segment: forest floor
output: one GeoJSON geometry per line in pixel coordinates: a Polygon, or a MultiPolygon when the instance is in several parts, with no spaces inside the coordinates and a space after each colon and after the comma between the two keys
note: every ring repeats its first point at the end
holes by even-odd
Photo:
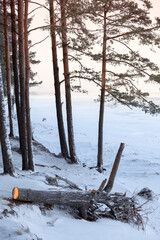
{"type": "Polygon", "coordinates": [[[34,144],[33,147],[35,166],[35,172],[27,171],[21,171],[21,156],[18,150],[19,147],[17,139],[11,139],[11,143],[13,151],[13,162],[16,172],[15,177],[2,174],[2,163],[0,163],[0,239],[25,240],[38,239],[49,240],[53,239],[62,240],[81,240],[98,240],[108,239],[117,240],[159,240],[160,234],[160,190],[159,186],[160,180],[160,153],[159,149],[160,135],[159,124],[160,120],[159,116],[152,117],[143,113],[138,110],[132,111],[122,107],[114,108],[107,107],[106,111],[104,129],[104,167],[107,169],[101,174],[94,169],[89,168],[96,165],[97,137],[96,138],[97,125],[98,105],[93,103],[87,104],[76,102],[74,109],[75,138],[76,140],[77,154],[81,163],[77,165],[68,164],[64,159],[56,156],[60,152],[59,148],[55,114],[54,111],[54,104],[52,99],[32,99],[32,121],[34,134],[34,138],[42,144],[34,144]],[[37,190],[55,190],[60,189],[70,190],[69,186],[62,180],[58,180],[58,186],[49,185],[47,178],[57,175],[73,182],[82,189],[87,190],[97,189],[105,178],[108,178],[120,141],[126,144],[112,192],[119,192],[131,196],[136,195],[142,188],[147,187],[153,191],[153,199],[148,201],[143,197],[137,197],[137,206],[144,204],[140,213],[142,215],[145,229],[143,230],[135,226],[109,219],[99,219],[95,222],[91,222],[78,218],[78,215],[71,210],[63,206],[60,207],[56,206],[48,208],[38,204],[17,203],[12,200],[12,190],[15,186],[22,188],[29,188],[37,190]]]}

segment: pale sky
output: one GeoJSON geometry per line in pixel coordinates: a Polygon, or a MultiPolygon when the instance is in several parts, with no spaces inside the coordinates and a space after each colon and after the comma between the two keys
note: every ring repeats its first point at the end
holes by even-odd
{"type": "MultiPolygon", "coordinates": [[[[33,68],[33,69],[38,72],[38,74],[36,78],[36,81],[43,81],[43,82],[40,87],[35,87],[31,89],[31,93],[42,94],[46,94],[53,95],[54,93],[54,86],[52,62],[51,47],[51,42],[50,37],[44,42],[35,46],[32,50],[37,52],[36,57],[37,59],[41,61],[42,62],[33,68]]],[[[32,28],[39,26],[47,25],[46,21],[49,21],[48,15],[49,13],[44,9],[40,9],[35,12],[35,15],[33,23],[31,27],[32,28]]],[[[31,33],[30,38],[31,39],[33,43],[37,42],[45,38],[49,33],[48,31],[42,32],[44,31],[38,30],[31,33]]],[[[160,12],[160,0],[152,0],[153,6],[152,12],[152,16],[158,16],[160,12]]],[[[160,52],[159,50],[159,54],[154,54],[150,55],[152,59],[156,60],[157,63],[160,63],[160,52]]],[[[95,92],[98,96],[99,93],[98,88],[92,87],[90,93],[90,95],[95,96],[95,92]]],[[[154,86],[151,83],[150,88],[154,92],[158,92],[159,87],[158,86],[154,86]]],[[[60,67],[61,78],[63,78],[63,71],[60,67]]],[[[33,5],[30,4],[30,9],[33,9],[33,5]]],[[[58,54],[61,55],[61,49],[60,49],[58,54]]],[[[44,3],[44,0],[41,0],[40,3],[44,3]]],[[[144,53],[145,55],[147,51],[147,49],[146,48],[144,53]]],[[[59,68],[60,66],[62,64],[59,64],[59,68]]]]}

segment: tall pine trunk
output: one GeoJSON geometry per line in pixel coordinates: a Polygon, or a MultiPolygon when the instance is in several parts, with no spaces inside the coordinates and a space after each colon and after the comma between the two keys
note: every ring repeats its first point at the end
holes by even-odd
{"type": "Polygon", "coordinates": [[[9,42],[8,27],[7,10],[7,5],[6,0],[3,0],[3,8],[4,24],[4,28],[5,46],[5,57],[6,73],[7,89],[8,107],[9,120],[10,130],[10,136],[13,136],[13,117],[12,104],[11,87],[11,72],[10,67],[9,50],[9,42]]]}
{"type": "Polygon", "coordinates": [[[64,73],[65,85],[66,104],[67,122],[68,132],[68,136],[69,146],[71,161],[73,163],[78,163],[78,159],[76,155],[75,148],[74,135],[73,126],[72,111],[71,92],[70,82],[69,71],[68,54],[67,39],[66,20],[66,1],[64,0],[60,0],[61,10],[61,18],[62,36],[62,40],[63,58],[64,73]]]}
{"type": "Polygon", "coordinates": [[[16,109],[18,124],[19,133],[20,143],[21,146],[21,135],[20,131],[21,117],[20,100],[20,85],[19,81],[18,64],[18,57],[17,44],[18,44],[17,40],[17,36],[16,32],[17,30],[16,25],[16,21],[15,4],[15,0],[10,0],[11,16],[11,26],[12,44],[12,57],[13,71],[14,87],[15,97],[16,109]]]}
{"type": "Polygon", "coordinates": [[[3,164],[4,173],[9,173],[7,174],[13,175],[14,173],[14,171],[12,163],[12,156],[10,143],[9,138],[7,132],[7,128],[6,117],[5,108],[4,93],[2,77],[1,72],[1,66],[0,68],[0,139],[2,152],[3,164]]]}
{"type": "Polygon", "coordinates": [[[28,155],[28,169],[34,171],[33,157],[32,144],[32,136],[31,123],[30,110],[29,93],[29,76],[30,72],[29,63],[29,59],[28,42],[28,7],[29,3],[28,0],[25,0],[25,4],[24,19],[24,38],[25,56],[25,93],[26,111],[26,119],[27,137],[28,155]]]}
{"type": "Polygon", "coordinates": [[[22,136],[21,144],[22,160],[22,169],[27,171],[28,167],[27,148],[27,144],[26,129],[26,112],[25,93],[25,62],[24,43],[24,30],[23,11],[23,0],[18,0],[18,33],[19,51],[19,67],[20,85],[20,93],[21,111],[21,122],[20,126],[21,130],[20,129],[22,136]]]}
{"type": "Polygon", "coordinates": [[[106,6],[104,6],[104,24],[103,29],[104,33],[103,38],[103,48],[102,65],[102,74],[101,89],[100,106],[99,117],[99,121],[98,138],[98,151],[97,162],[97,166],[100,172],[103,170],[103,127],[104,115],[104,111],[105,93],[105,86],[106,68],[106,16],[107,12],[106,10],[106,6]]]}
{"type": "Polygon", "coordinates": [[[54,0],[49,0],[50,16],[50,27],[51,35],[52,53],[53,64],[54,78],[55,95],[56,105],[57,119],[59,135],[61,150],[61,152],[64,158],[68,158],[68,150],[66,140],[65,132],[64,127],[62,110],[61,95],[60,85],[59,76],[59,71],[57,55],[57,48],[56,43],[57,45],[56,38],[55,28],[54,9],[54,0]]]}

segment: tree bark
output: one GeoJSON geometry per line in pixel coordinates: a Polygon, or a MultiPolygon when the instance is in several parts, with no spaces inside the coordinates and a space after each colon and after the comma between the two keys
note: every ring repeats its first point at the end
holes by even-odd
{"type": "Polygon", "coordinates": [[[1,72],[1,66],[0,68],[0,135],[1,147],[2,151],[3,165],[4,173],[9,173],[7,174],[13,175],[14,173],[14,169],[12,163],[12,156],[10,143],[9,138],[7,132],[7,128],[6,117],[5,108],[3,84],[1,72]]]}
{"type": "Polygon", "coordinates": [[[25,4],[24,19],[24,39],[25,57],[25,93],[26,111],[26,121],[27,137],[28,155],[28,169],[34,171],[33,155],[32,146],[32,133],[31,124],[30,109],[29,92],[29,78],[30,72],[29,63],[29,59],[28,42],[28,9],[29,1],[27,0],[25,0],[25,4]]]}
{"type": "Polygon", "coordinates": [[[125,144],[123,143],[121,143],[116,156],[112,169],[109,179],[105,188],[104,187],[104,191],[109,192],[111,191],[113,186],[116,175],[120,161],[124,147],[125,147],[125,144]]]}
{"type": "Polygon", "coordinates": [[[76,155],[75,148],[74,134],[73,127],[72,108],[71,96],[71,92],[69,72],[68,53],[67,38],[67,34],[66,29],[67,25],[66,20],[66,5],[65,0],[60,0],[61,10],[61,18],[62,36],[62,40],[63,58],[64,73],[65,85],[66,104],[67,119],[68,137],[70,154],[71,162],[74,163],[78,163],[78,159],[76,155]]]}
{"type": "Polygon", "coordinates": [[[22,138],[20,130],[21,118],[20,98],[20,85],[19,81],[18,66],[18,57],[17,44],[17,40],[16,31],[17,33],[16,26],[16,21],[15,4],[15,0],[10,0],[11,16],[11,24],[12,42],[12,54],[13,70],[14,86],[15,96],[16,108],[18,124],[19,133],[20,143],[20,149],[21,147],[21,140],[22,138]]]}
{"type": "Polygon", "coordinates": [[[25,62],[24,43],[24,31],[23,12],[23,0],[18,0],[18,33],[19,51],[19,66],[20,84],[20,92],[21,110],[21,125],[20,123],[22,138],[22,144],[21,148],[22,156],[22,169],[24,170],[28,170],[28,166],[27,149],[27,143],[26,138],[27,140],[26,133],[26,112],[25,93],[25,62]]]}
{"type": "Polygon", "coordinates": [[[9,45],[8,28],[7,11],[7,5],[6,0],[3,0],[3,8],[4,24],[4,28],[5,46],[5,59],[6,71],[7,89],[8,107],[9,121],[10,129],[10,133],[9,135],[13,137],[13,119],[12,104],[11,87],[11,71],[10,67],[9,50],[9,45]]]}
{"type": "Polygon", "coordinates": [[[24,189],[15,187],[12,192],[13,199],[24,202],[36,203],[40,203],[52,205],[62,205],[72,207],[78,209],[81,217],[87,220],[94,221],[100,218],[105,217],[121,221],[126,223],[126,222],[134,224],[143,227],[143,220],[139,212],[139,206],[137,209],[134,197],[127,197],[123,194],[119,193],[111,194],[101,191],[101,192],[77,191],[41,191],[28,189],[24,189]],[[99,206],[101,207],[101,203],[105,204],[107,207],[103,211],[99,206]]]}
{"type": "Polygon", "coordinates": [[[104,111],[105,93],[105,86],[106,68],[106,15],[107,13],[106,8],[106,4],[104,7],[104,25],[103,29],[104,33],[103,38],[103,49],[102,66],[102,74],[101,91],[100,106],[99,117],[99,121],[98,138],[98,151],[97,162],[97,166],[100,172],[102,172],[103,168],[103,127],[104,115],[104,111]]]}
{"type": "Polygon", "coordinates": [[[49,1],[50,13],[50,30],[51,34],[52,52],[53,65],[54,77],[55,96],[56,101],[56,105],[57,119],[59,135],[61,150],[61,152],[64,158],[68,158],[69,154],[68,155],[68,150],[66,140],[65,132],[64,127],[62,110],[61,95],[60,85],[59,76],[59,69],[58,65],[57,52],[55,28],[54,9],[54,1],[52,0],[49,1]]]}
{"type": "Polygon", "coordinates": [[[91,202],[93,199],[99,203],[107,201],[108,195],[108,193],[104,192],[81,191],[58,191],[60,190],[54,191],[45,191],[28,189],[20,188],[15,187],[12,192],[12,195],[15,200],[23,201],[25,202],[42,203],[52,205],[61,205],[79,208],[87,208],[90,206],[91,202]]]}

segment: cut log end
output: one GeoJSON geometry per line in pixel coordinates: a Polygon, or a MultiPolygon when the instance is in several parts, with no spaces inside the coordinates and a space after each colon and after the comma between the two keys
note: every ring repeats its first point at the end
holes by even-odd
{"type": "Polygon", "coordinates": [[[14,187],[12,191],[12,195],[13,199],[17,199],[19,195],[19,191],[17,187],[14,187]]]}

